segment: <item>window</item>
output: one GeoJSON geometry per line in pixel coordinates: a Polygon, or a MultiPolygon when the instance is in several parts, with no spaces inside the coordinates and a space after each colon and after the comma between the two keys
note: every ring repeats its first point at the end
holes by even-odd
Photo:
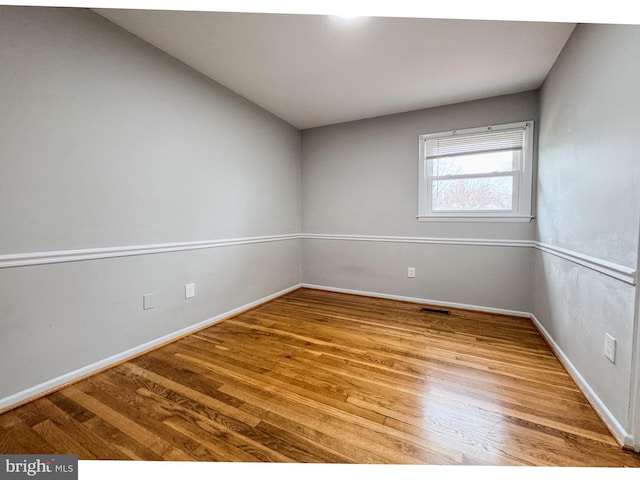
{"type": "Polygon", "coordinates": [[[445,220],[498,221],[531,221],[531,211],[533,148],[533,121],[523,122],[421,135],[419,139],[420,147],[420,170],[418,219],[422,221],[445,220]]]}

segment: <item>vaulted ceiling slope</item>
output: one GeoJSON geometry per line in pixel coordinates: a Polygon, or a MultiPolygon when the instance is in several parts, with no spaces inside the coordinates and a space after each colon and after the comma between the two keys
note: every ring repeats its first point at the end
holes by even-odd
{"type": "Polygon", "coordinates": [[[322,15],[103,9],[96,9],[99,14],[228,88],[301,129],[536,89],[541,85],[575,26],[571,23],[378,17],[345,18],[322,15]]]}

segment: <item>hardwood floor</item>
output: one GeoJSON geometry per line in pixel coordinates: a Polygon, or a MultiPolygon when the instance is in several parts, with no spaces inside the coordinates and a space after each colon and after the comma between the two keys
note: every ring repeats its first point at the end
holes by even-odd
{"type": "Polygon", "coordinates": [[[0,416],[0,453],[77,453],[80,459],[119,459],[247,462],[302,462],[380,464],[579,466],[640,466],[640,455],[622,450],[528,319],[457,310],[448,315],[420,312],[422,305],[305,289],[299,290],[18,408],[0,416]]]}

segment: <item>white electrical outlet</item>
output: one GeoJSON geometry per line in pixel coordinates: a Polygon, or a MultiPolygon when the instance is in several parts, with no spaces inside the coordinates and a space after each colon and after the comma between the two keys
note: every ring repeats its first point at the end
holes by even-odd
{"type": "Polygon", "coordinates": [[[614,337],[607,333],[605,333],[604,355],[613,363],[615,363],[616,341],[614,337]]]}
{"type": "Polygon", "coordinates": [[[415,267],[408,267],[407,276],[409,278],[415,278],[416,274],[416,270],[415,267]]]}
{"type": "Polygon", "coordinates": [[[151,309],[155,307],[155,295],[152,293],[148,294],[143,295],[143,309],[146,310],[151,309]]]}
{"type": "Polygon", "coordinates": [[[191,298],[195,296],[195,283],[185,284],[185,299],[191,298]]]}

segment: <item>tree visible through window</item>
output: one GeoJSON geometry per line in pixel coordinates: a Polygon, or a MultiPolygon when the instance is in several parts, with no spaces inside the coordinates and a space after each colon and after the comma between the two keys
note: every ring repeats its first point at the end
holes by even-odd
{"type": "Polygon", "coordinates": [[[419,218],[469,217],[492,218],[526,217],[530,215],[532,168],[531,136],[533,122],[494,126],[424,135],[420,136],[420,195],[419,218]]]}

